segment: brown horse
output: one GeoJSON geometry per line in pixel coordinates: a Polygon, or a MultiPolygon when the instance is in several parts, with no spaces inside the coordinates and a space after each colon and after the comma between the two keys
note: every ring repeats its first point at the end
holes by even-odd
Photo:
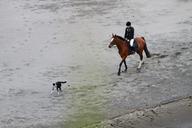
{"type": "MultiPolygon", "coordinates": [[[[119,53],[122,59],[119,65],[118,74],[119,76],[121,72],[121,66],[123,62],[125,66],[125,71],[127,71],[127,67],[126,60],[127,56],[131,55],[132,54],[133,54],[131,50],[130,49],[130,43],[126,40],[123,38],[117,35],[113,35],[112,33],[112,38],[110,44],[109,43],[109,48],[110,48],[114,45],[116,45],[119,51],[119,53]]],[[[139,65],[137,69],[138,70],[140,71],[141,67],[141,66],[143,63],[143,51],[145,51],[145,53],[147,57],[147,58],[151,57],[150,52],[148,50],[146,42],[144,38],[145,37],[138,37],[134,38],[134,40],[137,46],[136,51],[136,52],[140,57],[140,61],[139,65]]]]}

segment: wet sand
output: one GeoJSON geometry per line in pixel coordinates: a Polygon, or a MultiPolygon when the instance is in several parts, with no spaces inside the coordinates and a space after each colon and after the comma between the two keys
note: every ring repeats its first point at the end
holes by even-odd
{"type": "Polygon", "coordinates": [[[191,10],[192,2],[188,0],[156,0],[152,1],[146,0],[141,1],[137,0],[132,1],[100,0],[93,1],[85,0],[19,0],[6,0],[0,2],[0,44],[1,48],[0,55],[0,80],[1,84],[0,93],[0,127],[5,128],[45,128],[53,127],[62,128],[79,128],[88,126],[126,115],[129,111],[148,108],[173,100],[192,95],[192,58],[191,54],[192,50],[192,8],[191,10]],[[117,77],[117,72],[120,59],[116,48],[110,49],[108,47],[112,33],[123,36],[126,20],[130,20],[135,28],[136,35],[140,35],[145,36],[152,58],[147,59],[145,56],[145,62],[139,74],[136,70],[140,58],[136,55],[127,57],[128,71],[117,77]],[[71,86],[63,85],[63,92],[60,96],[50,94],[52,83],[59,80],[67,80],[71,86]]]}
{"type": "Polygon", "coordinates": [[[185,98],[176,100],[172,102],[168,102],[154,107],[140,110],[135,110],[129,113],[124,115],[102,123],[103,124],[95,124],[95,126],[91,126],[91,127],[95,127],[112,128],[147,128],[145,127],[152,128],[166,128],[164,127],[173,128],[190,128],[192,125],[192,121],[191,117],[192,111],[192,101],[191,97],[189,98],[185,98]]]}

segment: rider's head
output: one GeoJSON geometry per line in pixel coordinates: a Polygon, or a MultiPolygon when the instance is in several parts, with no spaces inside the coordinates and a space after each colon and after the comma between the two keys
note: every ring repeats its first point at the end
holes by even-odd
{"type": "Polygon", "coordinates": [[[126,24],[126,26],[131,26],[131,22],[129,20],[126,24]]]}

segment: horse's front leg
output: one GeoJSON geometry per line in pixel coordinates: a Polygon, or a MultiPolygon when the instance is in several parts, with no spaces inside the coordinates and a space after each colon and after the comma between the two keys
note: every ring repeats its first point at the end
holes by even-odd
{"type": "Polygon", "coordinates": [[[125,68],[124,72],[128,71],[127,70],[127,67],[126,60],[122,61],[124,62],[125,68]]]}
{"type": "Polygon", "coordinates": [[[122,63],[125,61],[123,60],[122,60],[119,65],[118,75],[120,76],[122,63]]]}

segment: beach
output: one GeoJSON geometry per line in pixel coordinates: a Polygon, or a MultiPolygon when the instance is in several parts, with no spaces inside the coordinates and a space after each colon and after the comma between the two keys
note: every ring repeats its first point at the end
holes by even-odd
{"type": "Polygon", "coordinates": [[[191,108],[191,99],[189,98],[192,94],[192,35],[192,1],[188,0],[152,0],[133,0],[65,0],[4,0],[0,2],[0,44],[1,48],[0,53],[0,102],[1,106],[0,113],[0,128],[78,128],[113,127],[117,128],[121,127],[128,128],[146,127],[157,128],[188,128],[192,127],[191,108]],[[135,29],[135,36],[144,36],[146,40],[147,45],[152,57],[147,59],[144,54],[144,63],[141,68],[141,72],[137,72],[137,68],[140,57],[136,54],[127,57],[128,70],[120,76],[117,75],[118,67],[121,60],[116,47],[108,48],[113,33],[123,37],[127,21],[131,21],[132,25],[135,29]],[[50,94],[53,82],[67,80],[67,84],[62,85],[63,92],[59,95],[56,93],[50,94]],[[129,118],[135,123],[129,123],[129,118]],[[155,118],[151,123],[151,116],[155,118]],[[150,116],[142,116],[143,113],[150,116]],[[166,111],[172,113],[167,115],[166,111]],[[152,111],[161,116],[157,116],[152,111]]]}

